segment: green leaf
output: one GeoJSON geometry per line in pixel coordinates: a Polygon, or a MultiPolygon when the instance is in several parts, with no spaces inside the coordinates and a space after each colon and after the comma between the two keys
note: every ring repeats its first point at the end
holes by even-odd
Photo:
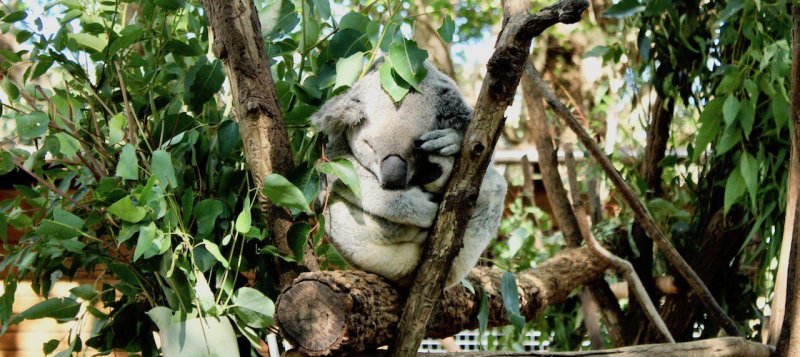
{"type": "Polygon", "coordinates": [[[719,96],[708,103],[701,114],[699,121],[701,125],[695,140],[695,149],[692,160],[697,161],[708,145],[718,135],[721,124],[721,116],[723,101],[719,96]]]}
{"type": "Polygon", "coordinates": [[[2,21],[8,23],[12,23],[26,19],[27,15],[27,13],[23,10],[18,10],[20,11],[15,11],[10,13],[2,18],[2,21]]]}
{"type": "Polygon", "coordinates": [[[636,0],[621,0],[621,1],[608,8],[603,14],[604,17],[613,18],[617,18],[619,19],[629,17],[645,10],[647,7],[636,0]]]}
{"type": "Polygon", "coordinates": [[[323,20],[327,19],[331,17],[331,11],[330,4],[328,0],[312,0],[314,5],[314,9],[321,19],[323,20]]]}
{"type": "Polygon", "coordinates": [[[50,118],[45,112],[38,111],[22,116],[16,116],[16,128],[18,136],[22,139],[31,139],[40,137],[46,133],[50,118]]]}
{"type": "Polygon", "coordinates": [[[422,82],[427,75],[427,70],[424,66],[424,62],[428,56],[427,51],[420,49],[414,41],[405,39],[394,40],[390,46],[388,58],[393,68],[398,74],[403,79],[416,89],[419,90],[416,86],[422,82]]]}
{"type": "Polygon", "coordinates": [[[263,185],[262,192],[275,204],[281,207],[292,208],[309,213],[311,212],[302,191],[281,175],[273,173],[266,177],[263,185]]]}
{"type": "Polygon", "coordinates": [[[63,132],[55,133],[55,137],[59,140],[60,153],[66,158],[73,158],[80,148],[80,142],[73,137],[63,132]]]}
{"type": "Polygon", "coordinates": [[[330,57],[334,59],[344,57],[348,57],[358,52],[365,52],[369,50],[368,45],[369,43],[367,33],[350,28],[345,29],[341,29],[333,35],[329,43],[328,49],[330,57]]]}
{"type": "Polygon", "coordinates": [[[758,202],[757,199],[758,185],[759,169],[758,160],[747,152],[743,152],[741,156],[740,167],[740,172],[749,193],[754,209],[758,202]]]}
{"type": "Polygon", "coordinates": [[[98,36],[86,33],[69,33],[68,37],[75,40],[80,46],[84,48],[93,50],[97,52],[101,52],[105,49],[107,42],[105,39],[98,36]]]}
{"type": "Polygon", "coordinates": [[[297,222],[292,225],[287,233],[288,242],[294,254],[295,261],[303,262],[306,244],[311,231],[310,225],[306,222],[297,222]]]}
{"type": "Polygon", "coordinates": [[[70,298],[51,298],[36,304],[13,317],[12,324],[16,324],[24,320],[30,320],[44,318],[51,318],[63,321],[74,319],[80,310],[81,304],[75,300],[70,298]]]}
{"type": "Polygon", "coordinates": [[[139,234],[133,258],[134,262],[143,256],[148,257],[144,254],[149,252],[151,248],[156,237],[156,226],[152,221],[149,225],[145,226],[141,226],[139,230],[139,234]]]}
{"type": "Polygon", "coordinates": [[[726,183],[724,197],[724,211],[726,214],[735,203],[736,203],[737,199],[743,195],[746,189],[745,183],[740,171],[739,167],[735,168],[727,178],[726,183]]]}
{"type": "Polygon", "coordinates": [[[268,298],[257,290],[247,287],[243,287],[236,291],[232,298],[233,304],[233,312],[244,322],[250,327],[262,329],[274,325],[273,317],[275,308],[273,302],[268,298]]]}
{"type": "Polygon", "coordinates": [[[132,223],[136,223],[142,220],[146,216],[146,211],[144,208],[135,206],[132,201],[130,196],[126,196],[117,201],[108,208],[108,212],[125,221],[132,223]]]}
{"type": "Polygon", "coordinates": [[[126,127],[127,121],[123,113],[117,113],[110,118],[108,126],[109,132],[109,138],[108,136],[109,144],[113,146],[123,140],[125,134],[124,129],[126,127]]]}
{"type": "Polygon", "coordinates": [[[745,137],[749,139],[749,136],[752,131],[755,121],[755,102],[749,99],[743,99],[741,103],[737,119],[740,124],[741,125],[745,135],[745,137]]]}
{"type": "Polygon", "coordinates": [[[201,310],[213,316],[218,316],[218,311],[215,302],[215,298],[213,293],[204,275],[200,272],[196,272],[196,282],[194,288],[196,297],[199,303],[199,306],[201,310]]]}
{"type": "Polygon", "coordinates": [[[508,320],[515,328],[519,333],[523,329],[525,322],[525,318],[521,314],[519,308],[519,299],[517,287],[514,275],[506,270],[501,277],[501,293],[508,320]]]}
{"type": "Polygon", "coordinates": [[[204,104],[213,98],[213,97],[221,88],[225,78],[225,74],[222,69],[222,64],[218,59],[210,63],[205,59],[205,56],[201,56],[197,63],[191,67],[186,75],[184,86],[184,102],[191,107],[193,111],[199,112],[204,104]]]}
{"type": "Polygon", "coordinates": [[[333,90],[336,91],[339,87],[351,86],[358,78],[364,66],[364,53],[360,52],[357,52],[347,58],[338,58],[336,65],[336,81],[333,90]]]}
{"type": "Polygon", "coordinates": [[[219,200],[213,199],[205,199],[197,204],[194,208],[194,212],[197,222],[197,234],[200,236],[205,236],[212,232],[215,226],[216,220],[223,212],[223,204],[219,200]]]}
{"type": "Polygon", "coordinates": [[[110,45],[108,49],[108,55],[112,56],[121,50],[129,47],[140,40],[144,36],[145,32],[144,28],[138,25],[129,25],[122,30],[119,37],[113,40],[110,45]]]}
{"type": "Polygon", "coordinates": [[[448,15],[446,15],[442,24],[437,30],[437,32],[444,42],[449,43],[453,42],[453,35],[455,31],[455,23],[452,18],[448,15]]]}
{"type": "Polygon", "coordinates": [[[227,269],[229,267],[229,263],[227,259],[223,256],[217,244],[209,240],[203,240],[203,244],[208,252],[227,269]]]}
{"type": "Polygon", "coordinates": [[[45,355],[49,355],[50,354],[57,348],[60,343],[60,340],[55,339],[51,339],[43,345],[43,351],[45,355]]]}
{"type": "Polygon", "coordinates": [[[130,144],[126,144],[122,149],[119,160],[116,167],[116,176],[129,180],[137,180],[139,172],[138,163],[134,146],[130,144]]]}
{"type": "Polygon", "coordinates": [[[370,22],[369,18],[367,16],[360,13],[351,11],[344,15],[339,22],[339,26],[340,30],[347,29],[352,29],[362,33],[367,32],[367,27],[370,22]]]}
{"type": "Polygon", "coordinates": [[[53,212],[54,218],[56,222],[60,223],[72,228],[77,229],[81,229],[85,223],[84,220],[70,212],[64,210],[59,207],[56,207],[53,212]]]}
{"type": "Polygon", "coordinates": [[[36,229],[37,236],[46,237],[53,237],[57,239],[64,240],[70,239],[79,236],[80,232],[75,228],[63,223],[50,220],[46,219],[42,221],[36,229]]]}
{"type": "Polygon", "coordinates": [[[723,105],[723,118],[726,125],[732,125],[737,115],[739,110],[740,104],[739,100],[733,95],[729,94],[726,99],[723,105]]]}
{"type": "Polygon", "coordinates": [[[238,232],[245,234],[249,232],[251,228],[251,205],[250,196],[246,196],[244,204],[242,210],[238,216],[235,223],[235,227],[238,232]]]}
{"type": "Polygon", "coordinates": [[[157,150],[153,152],[151,166],[152,172],[165,187],[168,186],[175,188],[177,187],[177,181],[171,155],[167,152],[163,150],[157,150]]]}
{"type": "Polygon", "coordinates": [[[95,289],[94,285],[90,284],[82,284],[69,290],[74,295],[86,301],[90,301],[94,299],[98,294],[97,290],[95,289]]]}
{"type": "Polygon", "coordinates": [[[382,86],[397,104],[410,90],[411,86],[396,73],[387,61],[380,66],[379,73],[382,86]]]}
{"type": "Polygon", "coordinates": [[[54,62],[51,57],[40,56],[38,61],[35,66],[30,78],[31,80],[36,79],[49,70],[54,62]]]}
{"type": "Polygon", "coordinates": [[[360,198],[361,194],[358,175],[355,170],[353,163],[346,159],[342,158],[334,161],[320,163],[318,169],[322,173],[335,176],[342,180],[345,184],[356,196],[360,198]]]}

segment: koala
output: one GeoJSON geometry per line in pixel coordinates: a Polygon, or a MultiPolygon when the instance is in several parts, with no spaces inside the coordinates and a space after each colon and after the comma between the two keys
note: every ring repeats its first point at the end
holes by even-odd
{"type": "MultiPolygon", "coordinates": [[[[329,157],[344,157],[351,161],[359,178],[361,197],[357,197],[341,182],[332,177],[327,178],[329,193],[327,210],[323,214],[326,220],[325,230],[333,246],[348,263],[359,269],[380,275],[401,285],[407,284],[419,262],[424,244],[437,213],[442,192],[451,172],[472,112],[452,80],[426,62],[427,77],[398,104],[381,87],[378,71],[372,70],[345,92],[330,99],[310,118],[318,131],[327,135],[326,152],[329,157]]],[[[490,239],[496,235],[503,208],[506,186],[504,178],[490,164],[485,176],[459,252],[447,280],[446,287],[454,286],[474,267],[490,239]]]]}

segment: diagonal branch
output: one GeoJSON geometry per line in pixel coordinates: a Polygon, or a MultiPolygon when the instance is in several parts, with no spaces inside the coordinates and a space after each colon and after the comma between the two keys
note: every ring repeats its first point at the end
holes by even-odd
{"type": "Polygon", "coordinates": [[[610,161],[603,153],[597,144],[567,108],[564,104],[559,101],[544,82],[536,70],[535,83],[540,89],[549,106],[562,118],[590,153],[592,157],[596,160],[618,190],[626,204],[632,209],[635,219],[640,222],[647,233],[654,241],[669,261],[687,282],[703,303],[714,320],[720,324],[729,336],[739,336],[739,332],[735,324],[722,309],[707,287],[661,231],[636,195],[610,161]]]}
{"type": "Polygon", "coordinates": [[[426,325],[437,302],[442,294],[445,281],[453,262],[462,244],[462,238],[476,201],[481,183],[491,159],[492,153],[504,123],[504,112],[513,99],[529,52],[532,38],[556,23],[573,23],[579,20],[583,11],[589,6],[587,0],[563,0],[533,15],[529,14],[527,0],[508,0],[504,5],[505,19],[494,52],[487,65],[487,70],[462,148],[451,176],[422,260],[399,324],[399,335],[390,349],[390,356],[410,356],[415,354],[425,333],[426,325]]]}

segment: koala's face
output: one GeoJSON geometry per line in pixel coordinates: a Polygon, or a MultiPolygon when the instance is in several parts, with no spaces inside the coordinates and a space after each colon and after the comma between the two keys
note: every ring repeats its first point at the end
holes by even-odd
{"type": "Polygon", "coordinates": [[[346,145],[357,161],[372,172],[384,189],[402,189],[408,187],[416,173],[424,164],[414,142],[427,132],[437,129],[450,128],[463,131],[466,127],[471,110],[460,94],[455,83],[445,75],[426,63],[429,76],[419,85],[420,91],[412,91],[399,103],[395,103],[381,86],[378,71],[373,71],[354,84],[350,90],[329,100],[311,119],[317,128],[328,135],[331,146],[340,150],[342,145],[346,145]]]}
{"type": "Polygon", "coordinates": [[[405,189],[416,173],[418,153],[415,142],[423,134],[433,129],[435,114],[417,110],[407,110],[405,104],[399,107],[366,108],[366,118],[358,125],[347,129],[345,135],[354,156],[360,163],[374,174],[384,189],[405,189]]]}

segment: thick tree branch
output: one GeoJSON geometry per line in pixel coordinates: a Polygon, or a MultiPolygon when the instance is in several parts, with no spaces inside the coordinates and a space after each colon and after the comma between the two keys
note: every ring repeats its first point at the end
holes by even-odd
{"type": "Polygon", "coordinates": [[[537,71],[535,80],[549,106],[562,118],[601,167],[619,191],[623,200],[632,210],[635,218],[641,223],[647,233],[654,241],[669,261],[687,282],[703,303],[714,320],[720,324],[729,336],[738,336],[739,332],[735,324],[726,314],[702,281],[657,226],[639,199],[610,161],[604,154],[597,144],[581,125],[564,104],[559,101],[541,78],[537,71]]]}
{"type": "MultiPolygon", "coordinates": [[[[337,355],[371,350],[390,343],[396,332],[402,304],[398,291],[378,276],[358,271],[327,271],[301,274],[277,300],[275,318],[285,337],[302,352],[314,356],[333,354],[337,355]]],[[[606,263],[596,258],[587,247],[564,250],[533,269],[515,275],[519,291],[521,313],[528,319],[533,319],[547,306],[564,301],[574,289],[581,285],[600,278],[607,267],[606,263]]],[[[488,323],[490,327],[508,325],[506,314],[500,291],[502,271],[483,267],[476,267],[467,278],[475,289],[474,293],[463,286],[459,285],[445,291],[427,326],[427,335],[431,337],[442,337],[451,336],[463,330],[477,328],[481,296],[485,293],[487,297],[488,323]]]]}
{"type": "Polygon", "coordinates": [[[398,327],[400,332],[390,349],[390,356],[411,356],[415,354],[424,335],[426,326],[436,303],[440,299],[446,279],[453,261],[462,245],[462,239],[495,145],[504,122],[504,112],[513,99],[527,58],[532,38],[556,23],[573,23],[579,20],[583,11],[589,6],[587,0],[562,0],[532,16],[528,12],[527,0],[506,1],[506,5],[515,5],[516,11],[507,11],[495,50],[487,65],[487,72],[458,159],[451,176],[422,260],[408,298],[398,327]]]}
{"type": "MultiPolygon", "coordinates": [[[[234,101],[233,105],[240,128],[245,153],[252,177],[258,187],[260,206],[269,225],[269,236],[273,238],[275,244],[283,254],[290,255],[292,251],[287,242],[286,234],[293,222],[289,211],[271,204],[260,189],[265,178],[273,172],[286,176],[294,165],[287,132],[284,125],[268,61],[265,55],[257,11],[252,0],[202,0],[209,24],[215,37],[213,45],[214,54],[224,62],[234,101]]],[[[274,262],[281,286],[286,286],[303,270],[300,266],[274,258],[274,262]]],[[[306,263],[313,269],[317,268],[315,257],[306,252],[306,263]]]]}
{"type": "MultiPolygon", "coordinates": [[[[794,208],[793,221],[783,228],[791,231],[789,249],[788,270],[786,276],[787,287],[785,298],[785,315],[777,346],[778,355],[785,356],[793,356],[800,355],[800,258],[800,202],[800,185],[786,187],[790,197],[795,196],[794,207],[787,207],[787,223],[791,209],[794,208]]],[[[790,174],[800,179],[800,4],[795,3],[792,7],[792,17],[793,21],[792,40],[791,118],[792,132],[790,174]]],[[[788,235],[784,234],[783,239],[787,239],[788,235]]],[[[793,204],[787,201],[787,205],[793,204]]],[[[782,248],[787,247],[783,243],[782,248]]],[[[783,260],[783,251],[781,256],[783,260]]]]}

